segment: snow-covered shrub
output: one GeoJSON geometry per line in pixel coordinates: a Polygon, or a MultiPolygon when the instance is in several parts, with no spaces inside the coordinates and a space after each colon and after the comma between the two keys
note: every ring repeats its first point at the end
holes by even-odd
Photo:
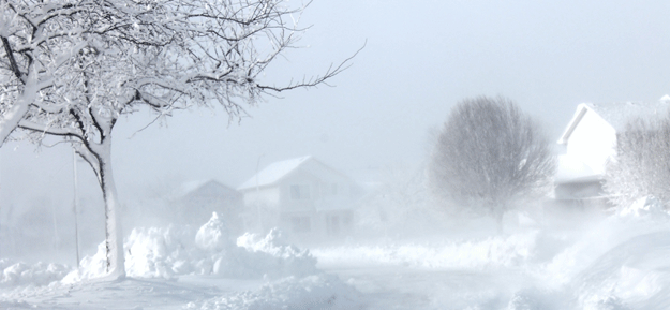
{"type": "Polygon", "coordinates": [[[653,196],[645,196],[638,199],[633,203],[626,207],[619,209],[617,213],[620,217],[625,218],[640,218],[645,217],[653,219],[662,220],[667,219],[668,214],[662,204],[658,199],[653,196]]]}
{"type": "MultiPolygon", "coordinates": [[[[608,163],[605,176],[604,189],[610,196],[611,201],[619,208],[624,207],[626,208],[642,197],[652,195],[656,197],[663,204],[670,202],[670,189],[667,185],[670,181],[670,118],[666,114],[647,118],[631,119],[626,125],[623,131],[617,134],[616,147],[616,157],[608,163]]],[[[666,102],[658,103],[663,106],[667,106],[666,102]]]]}
{"type": "Polygon", "coordinates": [[[48,264],[41,262],[31,265],[21,262],[14,263],[7,259],[0,259],[0,270],[2,270],[2,274],[0,277],[0,286],[33,285],[45,285],[55,281],[58,281],[65,277],[71,270],[71,268],[65,265],[57,264],[52,263],[48,264]]]}
{"type": "Polygon", "coordinates": [[[194,302],[190,303],[187,309],[217,310],[222,309],[251,310],[298,309],[330,309],[334,310],[341,309],[361,309],[365,308],[361,303],[359,294],[352,286],[348,285],[335,276],[321,274],[302,278],[290,277],[274,282],[265,284],[259,291],[239,293],[231,296],[218,297],[205,301],[202,305],[198,305],[194,302]]]}
{"type": "MultiPolygon", "coordinates": [[[[238,246],[232,241],[224,224],[219,218],[217,213],[213,213],[213,217],[196,231],[188,226],[171,225],[163,228],[153,227],[135,227],[124,243],[126,275],[130,277],[154,277],[171,278],[176,276],[193,274],[240,278],[259,278],[265,276],[272,278],[291,276],[303,276],[317,274],[316,259],[306,250],[302,250],[290,245],[282,238],[279,230],[273,229],[265,238],[249,234],[242,237],[246,246],[238,246]]],[[[69,283],[77,280],[101,277],[105,275],[105,249],[103,241],[94,255],[85,257],[80,264],[80,270],[69,275],[64,281],[69,283]]]]}

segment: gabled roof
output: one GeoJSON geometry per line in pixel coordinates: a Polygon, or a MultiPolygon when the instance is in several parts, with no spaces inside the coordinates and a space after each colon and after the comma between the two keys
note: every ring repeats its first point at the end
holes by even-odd
{"type": "Polygon", "coordinates": [[[277,182],[295,170],[304,163],[312,159],[311,155],[305,157],[297,158],[273,163],[266,167],[248,180],[238,187],[238,191],[271,185],[277,182]]]}
{"type": "Polygon", "coordinates": [[[629,121],[635,118],[652,119],[660,117],[666,117],[670,111],[670,96],[666,95],[658,101],[654,103],[646,103],[624,102],[602,104],[586,103],[579,104],[576,112],[558,141],[559,144],[565,144],[575,129],[586,113],[594,113],[607,122],[617,133],[625,131],[626,125],[629,121]]]}
{"type": "Polygon", "coordinates": [[[190,195],[202,190],[209,189],[224,190],[232,192],[237,192],[232,188],[215,179],[210,179],[208,180],[199,180],[184,182],[179,190],[177,194],[182,197],[190,195]]]}

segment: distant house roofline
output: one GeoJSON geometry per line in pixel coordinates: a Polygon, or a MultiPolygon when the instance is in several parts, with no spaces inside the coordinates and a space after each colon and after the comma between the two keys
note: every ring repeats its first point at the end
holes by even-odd
{"type": "Polygon", "coordinates": [[[239,191],[246,191],[266,188],[274,186],[292,174],[307,162],[312,162],[316,163],[334,174],[336,174],[348,180],[350,183],[355,184],[353,180],[344,174],[311,156],[306,156],[287,160],[275,162],[270,164],[254,175],[249,179],[241,184],[237,189],[239,191]]]}
{"type": "Polygon", "coordinates": [[[565,130],[557,142],[559,144],[566,144],[571,135],[577,127],[580,122],[588,111],[592,112],[610,125],[617,134],[626,130],[626,124],[631,120],[637,117],[647,119],[662,116],[667,116],[670,111],[670,97],[667,96],[662,98],[658,101],[653,103],[627,102],[617,102],[604,104],[584,103],[580,103],[575,114],[567,125],[565,130]]]}

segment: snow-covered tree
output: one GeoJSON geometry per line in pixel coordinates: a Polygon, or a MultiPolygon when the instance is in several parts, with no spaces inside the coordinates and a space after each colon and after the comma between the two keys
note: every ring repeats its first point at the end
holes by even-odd
{"type": "Polygon", "coordinates": [[[0,0],[0,38],[3,48],[0,56],[0,142],[11,136],[41,143],[46,136],[61,137],[72,145],[80,156],[89,163],[99,181],[105,202],[107,267],[113,277],[124,277],[122,237],[119,224],[116,189],[111,164],[112,133],[118,119],[146,107],[154,111],[157,119],[173,115],[173,111],[194,106],[222,106],[231,120],[244,115],[244,104],[254,105],[265,95],[298,88],[317,86],[346,69],[348,59],[339,65],[329,68],[323,75],[278,86],[263,84],[260,79],[268,66],[287,49],[295,46],[301,32],[295,23],[305,7],[292,8],[280,0],[121,0],[109,1],[87,0],[0,0]]]}
{"type": "Polygon", "coordinates": [[[498,231],[502,232],[502,222],[505,211],[521,200],[546,193],[555,167],[548,138],[544,135],[538,123],[521,112],[517,105],[507,99],[481,97],[462,101],[453,108],[438,137],[432,154],[429,168],[431,188],[433,192],[458,206],[467,206],[473,210],[486,212],[494,216],[498,224],[498,231]]]}
{"type": "Polygon", "coordinates": [[[670,118],[665,118],[654,120],[646,120],[637,118],[628,122],[624,132],[617,134],[616,156],[608,163],[605,176],[604,189],[608,194],[613,204],[620,207],[627,207],[638,199],[650,195],[655,197],[666,205],[670,200],[670,146],[670,118]]]}

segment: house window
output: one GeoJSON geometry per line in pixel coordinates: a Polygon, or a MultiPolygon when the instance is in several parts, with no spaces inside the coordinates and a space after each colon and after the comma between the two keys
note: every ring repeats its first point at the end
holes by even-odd
{"type": "Polygon", "coordinates": [[[311,230],[311,222],[309,217],[293,217],[292,220],[293,228],[293,232],[296,233],[303,233],[310,232],[311,230]]]}
{"type": "Polygon", "coordinates": [[[331,188],[331,194],[333,195],[337,195],[338,193],[338,184],[336,183],[332,183],[331,188]]]}
{"type": "Polygon", "coordinates": [[[310,192],[310,188],[308,184],[296,184],[290,186],[290,195],[292,199],[308,199],[311,197],[310,192]]]}

